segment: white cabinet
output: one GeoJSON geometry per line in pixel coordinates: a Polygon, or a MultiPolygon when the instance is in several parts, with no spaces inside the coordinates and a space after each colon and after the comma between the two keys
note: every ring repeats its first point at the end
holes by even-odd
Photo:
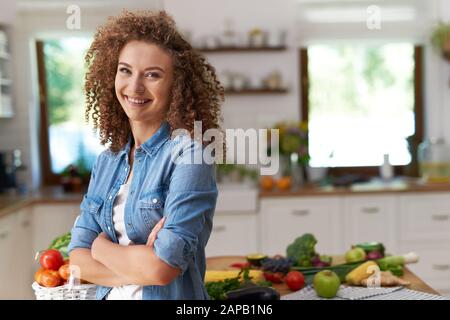
{"type": "Polygon", "coordinates": [[[0,257],[2,257],[0,264],[0,299],[34,299],[35,297],[31,285],[34,280],[34,273],[39,267],[39,263],[34,260],[35,252],[46,249],[54,238],[70,230],[78,213],[78,205],[74,204],[38,204],[26,207],[0,218],[0,257]]]}
{"type": "Polygon", "coordinates": [[[291,198],[261,199],[261,235],[262,251],[270,255],[279,254],[285,255],[287,246],[293,242],[298,237],[306,233],[312,233],[318,241],[316,248],[317,252],[324,254],[337,254],[342,253],[343,247],[343,242],[341,222],[342,221],[341,200],[337,197],[314,197],[302,198],[291,198]]]}
{"type": "Polygon", "coordinates": [[[399,243],[402,252],[414,251],[418,253],[420,258],[418,263],[410,266],[411,270],[437,291],[448,294],[450,291],[450,193],[434,193],[432,194],[413,194],[401,196],[399,200],[400,210],[399,214],[398,237],[399,243]]]}
{"type": "Polygon", "coordinates": [[[440,193],[442,194],[418,195],[406,195],[401,197],[400,202],[400,240],[404,242],[419,242],[428,241],[443,242],[450,244],[450,193],[440,193]]]}
{"type": "Polygon", "coordinates": [[[16,216],[14,214],[10,214],[1,218],[0,219],[0,254],[1,258],[0,265],[0,299],[10,299],[14,298],[14,294],[13,289],[15,285],[15,279],[19,277],[15,272],[15,260],[14,262],[15,251],[13,233],[14,235],[15,220],[16,216]]]}
{"type": "Polygon", "coordinates": [[[206,248],[206,256],[237,255],[245,255],[259,251],[258,242],[258,224],[256,212],[216,212],[214,218],[212,232],[206,248]]]}
{"type": "Polygon", "coordinates": [[[350,249],[351,245],[363,242],[377,241],[383,243],[391,254],[396,252],[396,240],[395,236],[396,228],[396,222],[395,215],[398,213],[396,197],[391,195],[369,195],[367,196],[348,196],[344,198],[344,226],[343,231],[346,250],[350,249]]]}
{"type": "Polygon", "coordinates": [[[0,265],[0,299],[33,299],[33,293],[31,288],[34,272],[33,268],[32,237],[31,231],[32,231],[30,212],[29,208],[23,208],[0,219],[0,256],[2,257],[0,265]]]}
{"type": "Polygon", "coordinates": [[[13,258],[15,262],[14,273],[15,277],[14,284],[11,288],[13,295],[16,299],[34,299],[34,294],[31,287],[31,283],[33,282],[35,268],[34,267],[35,263],[32,242],[32,217],[31,213],[32,209],[30,207],[26,207],[15,213],[15,223],[13,239],[14,239],[14,254],[13,258]]]}
{"type": "Polygon", "coordinates": [[[32,207],[33,211],[33,251],[36,252],[47,248],[55,238],[70,231],[79,213],[79,204],[73,204],[37,204],[32,207]]]}

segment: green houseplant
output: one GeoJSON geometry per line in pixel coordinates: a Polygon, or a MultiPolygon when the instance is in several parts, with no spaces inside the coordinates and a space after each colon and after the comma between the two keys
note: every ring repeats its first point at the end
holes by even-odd
{"type": "Polygon", "coordinates": [[[434,49],[439,52],[448,60],[450,60],[450,23],[445,23],[441,21],[440,21],[434,29],[433,29],[431,37],[431,43],[434,49]]]}

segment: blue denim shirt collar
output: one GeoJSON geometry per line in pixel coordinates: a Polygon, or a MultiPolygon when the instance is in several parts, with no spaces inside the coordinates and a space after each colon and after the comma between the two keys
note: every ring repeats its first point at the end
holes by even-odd
{"type": "MultiPolygon", "coordinates": [[[[155,154],[165,141],[166,142],[169,138],[170,130],[170,126],[168,122],[164,121],[159,128],[155,134],[154,134],[140,146],[149,156],[155,154]]],[[[119,157],[125,154],[129,154],[131,148],[132,136],[130,135],[127,143],[123,149],[119,151],[119,157]]]]}

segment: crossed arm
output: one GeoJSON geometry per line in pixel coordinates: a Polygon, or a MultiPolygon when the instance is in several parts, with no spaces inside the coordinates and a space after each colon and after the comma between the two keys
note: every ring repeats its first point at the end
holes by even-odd
{"type": "Polygon", "coordinates": [[[99,285],[111,287],[119,286],[128,284],[145,285],[166,285],[179,275],[180,270],[169,265],[159,258],[154,251],[154,243],[158,233],[164,225],[165,218],[162,218],[155,226],[150,234],[146,245],[142,245],[122,246],[111,241],[105,233],[101,233],[95,240],[92,245],[91,249],[79,248],[73,250],[70,255],[70,263],[80,268],[82,279],[99,285]]]}

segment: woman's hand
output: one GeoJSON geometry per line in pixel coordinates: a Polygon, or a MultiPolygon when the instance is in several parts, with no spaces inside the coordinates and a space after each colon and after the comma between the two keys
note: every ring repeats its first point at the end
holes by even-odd
{"type": "Polygon", "coordinates": [[[147,244],[145,245],[152,247],[153,247],[155,241],[157,237],[158,232],[163,228],[166,217],[163,217],[154,227],[151,232],[148,238],[147,244]]]}
{"type": "Polygon", "coordinates": [[[91,248],[91,253],[92,257],[96,260],[98,260],[98,254],[100,251],[103,243],[104,244],[106,242],[110,242],[111,241],[108,236],[105,232],[101,232],[94,241],[91,248]]]}

